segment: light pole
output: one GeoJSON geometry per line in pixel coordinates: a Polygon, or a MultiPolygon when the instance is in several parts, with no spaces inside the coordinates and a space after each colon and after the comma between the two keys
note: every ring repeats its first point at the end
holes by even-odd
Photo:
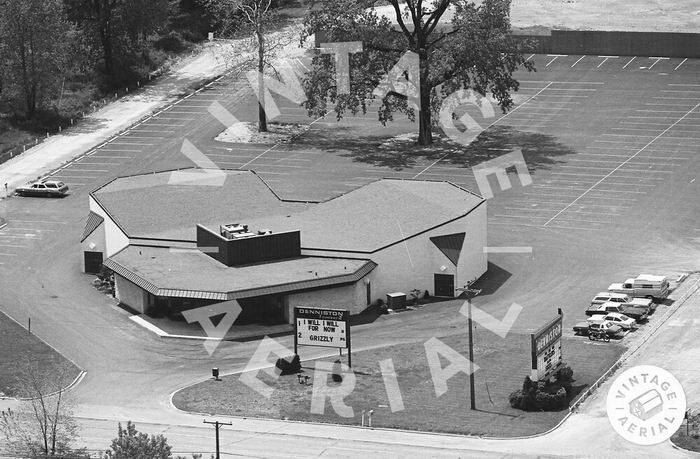
{"type": "Polygon", "coordinates": [[[471,410],[476,410],[475,399],[475,387],[474,366],[473,343],[473,334],[472,311],[472,307],[470,299],[468,297],[467,301],[468,305],[468,325],[469,331],[468,335],[469,359],[469,373],[470,395],[470,406],[471,410]]]}
{"type": "Polygon", "coordinates": [[[470,410],[476,410],[475,395],[474,357],[473,346],[473,332],[472,309],[471,298],[478,295],[481,291],[481,289],[470,289],[471,285],[476,281],[476,279],[470,282],[467,282],[464,287],[455,289],[467,294],[467,307],[468,331],[469,374],[470,396],[470,410]]]}
{"type": "Polygon", "coordinates": [[[222,425],[227,425],[229,426],[233,424],[231,423],[223,423],[218,421],[214,421],[214,422],[204,420],[205,425],[206,424],[210,424],[215,426],[215,430],[216,450],[216,456],[215,454],[216,459],[220,459],[220,451],[219,434],[219,430],[222,425]]]}

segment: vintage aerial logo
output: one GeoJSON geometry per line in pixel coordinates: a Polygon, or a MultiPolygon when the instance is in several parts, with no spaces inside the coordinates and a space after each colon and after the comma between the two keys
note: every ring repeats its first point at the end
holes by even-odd
{"type": "Polygon", "coordinates": [[[610,422],[617,433],[630,442],[641,445],[652,445],[660,443],[670,438],[682,424],[686,407],[686,398],[681,384],[671,373],[659,367],[648,365],[642,365],[626,370],[612,384],[607,397],[607,411],[610,422]]]}

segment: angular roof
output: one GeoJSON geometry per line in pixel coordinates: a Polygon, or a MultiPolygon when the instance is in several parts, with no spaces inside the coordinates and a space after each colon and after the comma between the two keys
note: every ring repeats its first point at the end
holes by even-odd
{"type": "Polygon", "coordinates": [[[486,201],[483,198],[449,182],[393,179],[382,179],[288,217],[267,217],[246,222],[254,228],[270,228],[276,231],[301,230],[302,249],[310,250],[316,249],[364,253],[370,253],[399,242],[464,216],[486,201]]]}
{"type": "Polygon", "coordinates": [[[220,224],[238,222],[271,215],[285,215],[306,209],[308,204],[296,202],[287,202],[280,200],[264,181],[253,172],[227,170],[212,172],[188,169],[183,171],[170,171],[119,178],[96,190],[91,194],[129,237],[168,239],[196,241],[196,223],[217,229],[220,224]],[[184,178],[188,173],[195,178],[199,176],[201,180],[188,180],[184,178]]]}
{"type": "Polygon", "coordinates": [[[130,245],[105,261],[104,265],[152,294],[161,296],[224,300],[252,297],[355,282],[361,279],[378,265],[369,260],[316,257],[304,257],[237,267],[228,267],[196,249],[177,249],[130,245]]]}
{"type": "Polygon", "coordinates": [[[212,177],[212,180],[173,180],[173,175],[186,172],[164,172],[120,178],[93,192],[93,197],[130,238],[150,238],[195,241],[197,223],[209,228],[218,228],[220,224],[237,223],[247,224],[254,229],[269,229],[275,232],[301,230],[302,249],[368,254],[463,217],[485,202],[484,198],[449,182],[416,180],[382,179],[322,203],[290,201],[281,200],[253,171],[219,171],[188,169],[189,172],[212,177]]]}
{"type": "Polygon", "coordinates": [[[83,233],[81,237],[80,242],[82,242],[88,237],[102,224],[104,220],[102,216],[91,211],[88,217],[83,233]]]}

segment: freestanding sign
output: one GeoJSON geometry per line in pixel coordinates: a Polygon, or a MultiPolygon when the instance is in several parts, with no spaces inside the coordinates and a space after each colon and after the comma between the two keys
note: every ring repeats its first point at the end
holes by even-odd
{"type": "Polygon", "coordinates": [[[554,319],[550,321],[535,333],[531,334],[531,347],[532,369],[530,378],[534,381],[546,380],[552,376],[563,363],[561,348],[562,326],[563,315],[559,309],[559,315],[554,319]]]}
{"type": "Polygon", "coordinates": [[[298,354],[297,349],[299,345],[325,347],[329,347],[341,349],[348,349],[349,363],[351,367],[350,354],[351,344],[349,320],[349,310],[343,310],[303,307],[295,307],[295,354],[298,354]]]}

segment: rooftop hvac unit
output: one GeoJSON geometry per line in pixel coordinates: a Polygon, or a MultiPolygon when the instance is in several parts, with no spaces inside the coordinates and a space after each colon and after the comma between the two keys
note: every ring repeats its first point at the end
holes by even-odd
{"type": "Polygon", "coordinates": [[[248,226],[235,223],[236,224],[220,225],[220,235],[228,239],[232,239],[237,234],[244,233],[248,233],[248,226]]]}

